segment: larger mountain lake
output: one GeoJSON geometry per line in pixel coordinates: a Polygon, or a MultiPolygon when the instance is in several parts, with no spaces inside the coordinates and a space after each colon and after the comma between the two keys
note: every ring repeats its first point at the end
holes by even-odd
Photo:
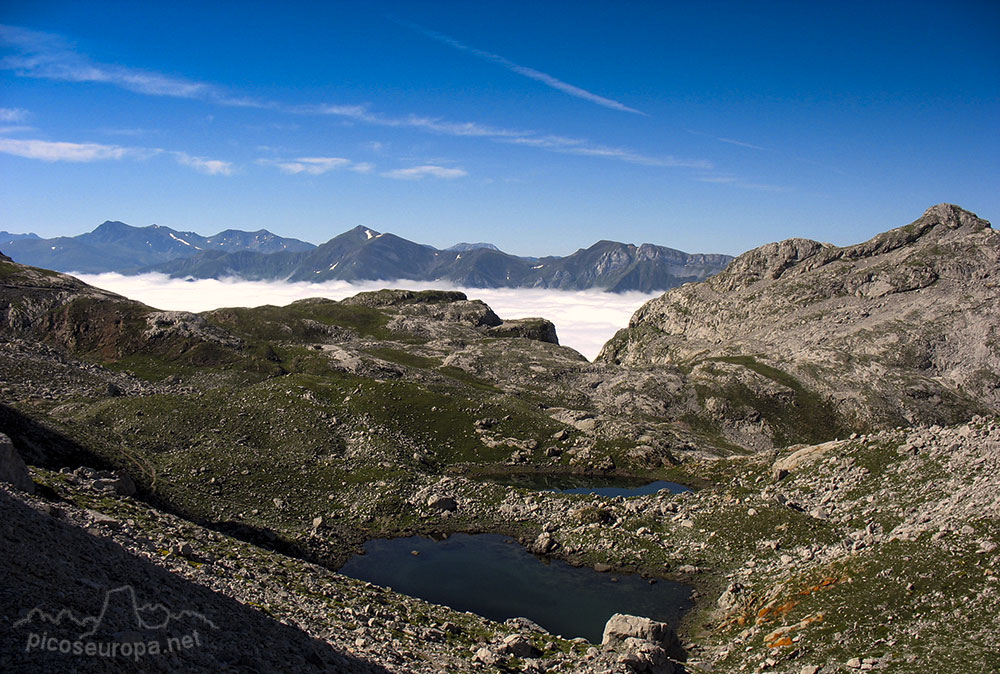
{"type": "Polygon", "coordinates": [[[339,571],[345,575],[390,588],[401,593],[499,621],[517,617],[528,618],[552,633],[569,638],[583,637],[592,642],[600,642],[606,621],[615,613],[640,615],[676,625],[682,614],[691,607],[690,588],[681,584],[660,580],[654,583],[637,575],[599,573],[590,568],[573,566],[560,560],[543,560],[533,555],[511,538],[493,534],[454,534],[443,540],[416,537],[372,540],[364,545],[365,554],[352,557],[339,571]]]}

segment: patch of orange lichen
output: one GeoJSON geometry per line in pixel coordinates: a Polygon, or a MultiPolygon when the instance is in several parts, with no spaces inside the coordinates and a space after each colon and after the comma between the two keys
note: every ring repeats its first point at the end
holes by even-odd
{"type": "Polygon", "coordinates": [[[764,643],[768,648],[775,649],[793,645],[794,642],[791,636],[793,632],[803,629],[809,625],[817,622],[821,622],[824,618],[824,613],[816,613],[805,618],[801,621],[792,625],[781,627],[764,636],[764,643]]]}
{"type": "Polygon", "coordinates": [[[797,590],[792,590],[792,596],[798,598],[775,598],[758,609],[754,610],[753,606],[755,602],[751,601],[739,615],[731,616],[720,624],[720,628],[729,627],[735,625],[743,627],[750,623],[758,625],[781,619],[802,603],[802,597],[807,597],[818,592],[830,589],[840,583],[849,581],[849,577],[845,575],[841,576],[831,575],[822,578],[817,582],[813,582],[797,590]]]}

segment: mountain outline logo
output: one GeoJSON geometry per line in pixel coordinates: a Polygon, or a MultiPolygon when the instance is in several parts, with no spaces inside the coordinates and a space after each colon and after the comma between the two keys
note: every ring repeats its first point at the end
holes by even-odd
{"type": "Polygon", "coordinates": [[[163,603],[140,603],[133,585],[124,585],[105,591],[103,603],[97,615],[81,615],[66,607],[52,613],[38,606],[31,609],[26,616],[13,623],[13,628],[34,628],[28,635],[25,653],[37,652],[95,656],[114,658],[119,657],[133,658],[137,661],[142,657],[164,653],[175,653],[203,645],[199,629],[219,630],[218,626],[209,618],[200,612],[189,610],[173,611],[163,603]],[[70,638],[49,634],[53,628],[72,628],[77,636],[70,638]],[[184,622],[179,634],[168,634],[167,630],[173,625],[180,626],[184,622]],[[151,638],[150,633],[161,633],[151,638]]]}

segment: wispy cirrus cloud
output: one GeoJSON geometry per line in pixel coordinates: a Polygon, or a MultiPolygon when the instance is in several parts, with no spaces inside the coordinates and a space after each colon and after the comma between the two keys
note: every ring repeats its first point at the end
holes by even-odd
{"type": "Polygon", "coordinates": [[[540,82],[551,88],[572,96],[610,109],[642,115],[647,114],[628,106],[616,100],[601,96],[580,87],[570,84],[551,75],[533,68],[520,65],[500,55],[494,53],[469,46],[449,36],[423,27],[413,23],[396,19],[397,22],[425,35],[430,38],[459,50],[492,62],[520,75],[540,82]]]}
{"type": "Polygon", "coordinates": [[[12,71],[21,76],[71,82],[105,83],[142,94],[204,100],[223,105],[250,107],[268,107],[267,103],[231,94],[222,88],[212,84],[119,65],[99,63],[77,52],[60,36],[19,27],[0,24],[0,45],[15,52],[0,60],[0,68],[12,71]]]}
{"type": "Polygon", "coordinates": [[[209,175],[214,175],[231,176],[234,172],[234,168],[232,163],[227,161],[211,159],[190,155],[184,152],[174,151],[163,151],[170,155],[180,164],[194,169],[199,172],[209,175]]]}
{"type": "Polygon", "coordinates": [[[29,117],[29,113],[27,110],[20,108],[0,108],[0,122],[20,122],[24,121],[29,117]]]}
{"type": "Polygon", "coordinates": [[[50,162],[86,163],[129,159],[142,160],[160,155],[169,156],[178,163],[209,175],[232,175],[235,170],[230,162],[189,155],[185,152],[166,150],[157,148],[128,147],[117,145],[88,142],[83,143],[34,139],[0,138],[0,153],[24,158],[50,162]]]}
{"type": "Polygon", "coordinates": [[[531,130],[502,128],[475,122],[455,122],[444,119],[413,115],[402,117],[390,117],[371,111],[368,106],[323,104],[323,105],[300,106],[295,109],[299,114],[318,114],[336,116],[367,124],[389,127],[407,127],[451,136],[484,138],[494,141],[532,147],[562,153],[616,160],[646,166],[709,169],[713,165],[707,160],[650,155],[626,148],[596,144],[586,139],[544,134],[531,130]]]}
{"type": "Polygon", "coordinates": [[[369,173],[374,169],[374,165],[367,162],[355,162],[349,159],[341,157],[301,157],[291,160],[260,159],[257,163],[264,165],[271,165],[277,167],[281,172],[291,175],[321,175],[330,171],[341,169],[350,170],[359,173],[369,173]]]}
{"type": "MultiPolygon", "coordinates": [[[[849,174],[839,168],[820,162],[771,148],[740,140],[724,137],[717,136],[707,133],[690,129],[686,129],[687,133],[705,137],[720,142],[736,146],[785,157],[795,161],[808,164],[822,168],[841,175],[847,176],[849,174]]],[[[720,176],[715,180],[701,180],[704,182],[736,183],[736,180],[727,180],[725,176],[720,176]]]]}
{"type": "Polygon", "coordinates": [[[761,146],[739,140],[722,137],[717,137],[716,140],[725,143],[747,148],[762,151],[768,151],[768,149],[761,146]]]}
{"type": "Polygon", "coordinates": [[[717,136],[697,130],[687,129],[687,133],[712,139],[716,141],[737,146],[760,151],[769,152],[774,152],[771,149],[752,143],[730,138],[717,136]]]}
{"type": "Polygon", "coordinates": [[[615,147],[593,144],[583,139],[552,135],[542,135],[503,139],[504,142],[541,148],[557,152],[617,160],[646,166],[691,168],[707,170],[712,168],[712,163],[706,160],[677,158],[672,156],[654,156],[642,154],[626,148],[615,147]]]}
{"type": "Polygon", "coordinates": [[[381,174],[382,176],[395,179],[410,180],[420,180],[427,177],[446,179],[453,179],[467,176],[469,174],[465,170],[458,168],[449,168],[436,165],[422,165],[418,166],[391,170],[381,174]]]}
{"type": "Polygon", "coordinates": [[[725,185],[729,185],[746,189],[771,192],[785,192],[790,191],[789,187],[785,186],[760,183],[749,181],[737,176],[725,174],[717,175],[703,175],[695,177],[694,180],[705,183],[725,185]]]}
{"type": "Polygon", "coordinates": [[[158,134],[159,130],[155,129],[133,128],[110,128],[107,127],[96,130],[99,133],[110,136],[131,137],[138,137],[158,134]]]}
{"type": "MultiPolygon", "coordinates": [[[[71,82],[103,83],[146,95],[202,100],[216,105],[263,108],[289,114],[334,116],[360,123],[391,128],[410,128],[430,133],[459,137],[487,139],[494,142],[505,142],[554,152],[621,161],[644,166],[710,168],[710,163],[705,160],[652,155],[629,148],[608,146],[583,139],[544,134],[534,130],[501,127],[476,121],[457,121],[417,114],[390,116],[373,111],[368,105],[346,104],[295,105],[243,96],[214,84],[121,65],[100,63],[78,52],[62,36],[0,24],[0,45],[15,53],[0,59],[0,69],[9,70],[20,76],[71,82]]],[[[616,106],[618,102],[595,97],[616,106]]],[[[597,96],[580,88],[579,93],[597,96]]],[[[623,105],[625,111],[640,112],[623,105]]],[[[576,88],[551,78],[567,87],[576,88]]],[[[532,71],[540,77],[546,74],[532,71]]]]}
{"type": "Polygon", "coordinates": [[[297,106],[292,110],[304,114],[314,114],[336,116],[367,124],[395,128],[413,128],[453,136],[499,138],[508,137],[512,138],[530,135],[533,131],[501,128],[476,122],[455,122],[438,118],[416,115],[408,115],[401,117],[390,117],[371,111],[369,106],[355,105],[320,104],[316,105],[297,106]]]}
{"type": "Polygon", "coordinates": [[[122,159],[136,154],[133,149],[112,145],[92,143],[57,142],[41,140],[28,140],[5,138],[0,138],[0,153],[50,162],[87,162],[122,159]]]}

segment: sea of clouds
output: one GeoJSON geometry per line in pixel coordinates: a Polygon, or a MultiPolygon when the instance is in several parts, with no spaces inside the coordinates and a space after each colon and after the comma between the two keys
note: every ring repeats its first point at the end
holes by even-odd
{"type": "Polygon", "coordinates": [[[527,288],[505,289],[464,288],[445,283],[400,280],[361,282],[332,281],[321,283],[270,281],[248,281],[240,279],[178,279],[159,274],[128,276],[115,273],[93,274],[76,273],[77,277],[92,285],[117,293],[163,310],[183,310],[197,312],[223,307],[250,307],[264,305],[284,305],[303,298],[322,297],[337,300],[365,291],[387,288],[460,290],[470,298],[484,301],[503,319],[543,316],[555,324],[561,345],[572,347],[592,361],[602,346],[619,329],[626,327],[631,316],[644,302],[660,294],[634,292],[619,294],[597,290],[571,291],[527,288]]]}

